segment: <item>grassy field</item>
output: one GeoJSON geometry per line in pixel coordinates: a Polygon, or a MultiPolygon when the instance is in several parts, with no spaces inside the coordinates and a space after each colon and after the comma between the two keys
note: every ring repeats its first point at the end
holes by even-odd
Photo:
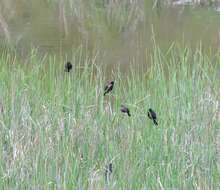
{"type": "Polygon", "coordinates": [[[72,72],[64,73],[64,66],[65,60],[59,60],[51,56],[40,57],[34,51],[23,63],[14,55],[7,52],[2,54],[0,58],[0,149],[1,153],[0,162],[0,189],[119,189],[123,190],[160,189],[220,189],[220,183],[219,164],[220,160],[219,103],[220,83],[219,60],[204,54],[199,48],[193,52],[189,49],[178,49],[173,46],[166,53],[162,53],[159,48],[155,47],[151,55],[151,64],[145,72],[139,72],[131,67],[130,72],[126,75],[117,69],[110,71],[98,66],[95,57],[85,57],[81,54],[73,55],[72,62],[74,66],[72,72]],[[106,81],[115,79],[115,87],[112,93],[103,98],[103,89],[106,81]],[[147,116],[147,110],[151,107],[157,112],[159,124],[156,128],[147,116]],[[127,105],[131,112],[131,118],[120,112],[121,103],[127,105]],[[113,172],[105,180],[105,166],[112,162],[113,172]],[[104,77],[106,72],[111,73],[109,78],[104,77]]]}

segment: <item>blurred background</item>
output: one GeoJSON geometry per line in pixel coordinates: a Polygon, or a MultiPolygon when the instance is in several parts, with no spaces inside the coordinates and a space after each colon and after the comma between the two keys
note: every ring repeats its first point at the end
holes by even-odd
{"type": "Polygon", "coordinates": [[[83,47],[88,55],[100,55],[105,64],[110,65],[118,64],[127,65],[133,62],[141,64],[146,63],[146,52],[151,51],[152,45],[152,39],[155,39],[157,44],[164,50],[170,47],[173,42],[178,42],[181,47],[187,45],[193,48],[201,43],[206,51],[214,54],[218,53],[219,41],[220,15],[220,1],[214,0],[88,0],[0,0],[0,46],[1,50],[9,48],[18,53],[21,57],[25,57],[31,48],[37,48],[39,53],[44,53],[60,56],[64,56],[71,60],[72,52],[83,47]]]}

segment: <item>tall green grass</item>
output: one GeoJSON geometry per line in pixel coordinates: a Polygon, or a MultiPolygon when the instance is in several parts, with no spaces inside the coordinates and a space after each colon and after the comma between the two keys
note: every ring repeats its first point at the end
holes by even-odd
{"type": "Polygon", "coordinates": [[[179,49],[172,46],[168,52],[164,53],[156,46],[151,56],[151,64],[146,71],[137,72],[133,67],[127,75],[117,70],[109,71],[112,77],[107,79],[104,74],[106,69],[97,66],[96,59],[92,57],[81,57],[77,54],[73,58],[74,69],[71,73],[64,73],[64,62],[50,56],[40,57],[33,51],[29,58],[24,63],[20,63],[19,59],[9,53],[4,53],[0,58],[0,100],[2,111],[0,115],[0,149],[1,153],[0,162],[0,189],[133,189],[220,189],[219,161],[220,152],[219,125],[219,61],[206,56],[199,47],[194,53],[189,49],[179,49]],[[103,97],[103,87],[108,79],[114,79],[116,82],[114,92],[108,96],[103,97]],[[147,116],[147,110],[151,107],[157,112],[159,124],[156,128],[147,116]],[[105,168],[111,161],[113,165],[113,171],[107,184],[105,181],[105,168]],[[132,117],[128,117],[120,112],[120,104],[126,104],[130,109],[132,117]]]}

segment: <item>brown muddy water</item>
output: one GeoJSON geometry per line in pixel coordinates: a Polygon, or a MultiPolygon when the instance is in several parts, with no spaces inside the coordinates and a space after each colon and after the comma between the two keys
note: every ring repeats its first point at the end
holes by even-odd
{"type": "Polygon", "coordinates": [[[128,65],[133,62],[142,64],[146,62],[146,53],[152,49],[152,38],[154,36],[158,45],[163,49],[167,49],[173,42],[177,42],[183,46],[187,45],[194,48],[201,42],[206,49],[215,53],[218,51],[219,41],[220,19],[220,13],[217,6],[185,4],[175,0],[173,4],[162,5],[159,0],[157,5],[151,1],[119,1],[103,1],[93,0],[89,1],[77,0],[68,1],[64,0],[57,1],[43,0],[0,0],[0,31],[1,49],[5,48],[5,43],[13,46],[20,55],[24,55],[28,53],[31,47],[36,48],[42,53],[61,55],[71,60],[72,52],[81,47],[86,49],[86,53],[94,55],[97,54],[102,56],[103,64],[112,65],[119,64],[128,65]]]}

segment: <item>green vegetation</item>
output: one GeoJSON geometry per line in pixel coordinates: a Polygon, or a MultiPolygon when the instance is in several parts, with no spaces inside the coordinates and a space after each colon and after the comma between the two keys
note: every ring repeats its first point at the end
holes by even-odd
{"type": "Polygon", "coordinates": [[[216,189],[220,188],[219,164],[220,160],[219,105],[220,82],[219,73],[219,61],[204,54],[199,47],[194,53],[190,48],[180,49],[172,46],[167,53],[162,53],[158,47],[154,47],[151,57],[151,66],[143,73],[131,68],[129,74],[125,75],[118,70],[108,71],[111,75],[110,79],[115,79],[115,87],[112,93],[103,98],[103,88],[107,80],[104,76],[107,71],[98,65],[96,57],[87,57],[80,51],[72,56],[73,70],[69,73],[64,72],[64,61],[48,55],[42,58],[33,51],[27,60],[21,63],[17,57],[6,52],[0,56],[0,104],[1,108],[0,119],[0,149],[1,153],[0,162],[0,189],[127,189],[216,189]],[[147,116],[147,110],[151,107],[157,112],[159,124],[156,128],[147,116]],[[111,162],[113,169],[108,185],[105,181],[105,166],[111,162]],[[132,116],[128,117],[120,112],[121,103],[128,105],[132,116]]]}
{"type": "MultiPolygon", "coordinates": [[[[189,40],[193,47],[192,32],[199,36],[200,26],[193,23],[189,26],[189,22],[193,17],[187,13],[187,21],[170,19],[183,14],[170,14],[170,9],[165,10],[170,1],[92,0],[56,0],[23,1],[3,0],[0,4],[1,13],[0,18],[1,42],[0,49],[0,189],[88,189],[101,190],[106,189],[127,190],[162,189],[220,189],[220,133],[219,129],[220,119],[220,67],[218,54],[213,53],[218,42],[215,28],[213,32],[201,33],[205,51],[201,48],[184,48],[189,40]],[[104,87],[108,80],[115,80],[114,91],[103,97],[104,87]],[[149,107],[156,111],[159,123],[156,127],[147,116],[149,107]],[[151,28],[155,29],[155,35],[161,47],[150,44],[151,28]],[[183,34],[185,42],[180,45],[173,44],[167,49],[168,45],[183,34]],[[130,109],[131,117],[120,112],[121,103],[130,109]],[[72,61],[73,67],[69,73],[63,71],[66,61],[72,61]],[[106,165],[113,171],[106,182],[106,165]],[[189,29],[188,34],[181,31],[185,25],[189,29]],[[34,49],[28,47],[39,47],[39,53],[34,49]],[[167,41],[160,41],[164,34],[167,41]],[[207,35],[208,44],[204,41],[207,35]],[[124,70],[129,70],[125,75],[124,70]]],[[[205,16],[203,12],[192,12],[199,17],[206,18],[208,24],[204,23],[201,27],[213,25],[218,26],[219,20],[215,13],[213,17],[205,16]]],[[[204,1],[205,5],[210,3],[215,1],[204,1]]]]}

